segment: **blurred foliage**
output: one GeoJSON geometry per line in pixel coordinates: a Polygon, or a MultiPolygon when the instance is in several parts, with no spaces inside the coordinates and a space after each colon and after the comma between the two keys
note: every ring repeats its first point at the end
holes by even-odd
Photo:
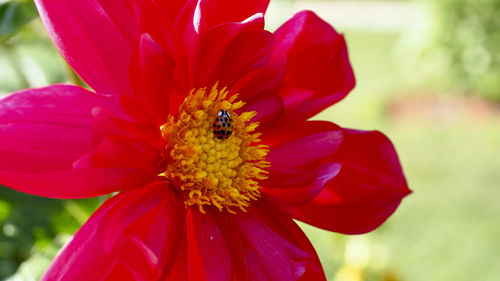
{"type": "Polygon", "coordinates": [[[31,20],[37,17],[37,13],[36,8],[33,1],[25,0],[27,1],[8,1],[0,4],[0,42],[4,41],[17,30],[31,20]]]}
{"type": "Polygon", "coordinates": [[[431,2],[435,7],[436,13],[434,31],[434,40],[428,51],[441,61],[444,72],[441,76],[446,78],[449,76],[452,87],[462,92],[478,94],[493,100],[500,101],[500,0],[441,0],[431,2]]]}
{"type": "Polygon", "coordinates": [[[60,56],[49,39],[45,30],[42,25],[32,0],[12,0],[10,1],[0,0],[0,91],[0,95],[24,88],[45,86],[49,84],[64,82],[70,82],[74,84],[83,85],[80,80],[60,56]]]}
{"type": "MultiPolygon", "coordinates": [[[[53,239],[60,233],[73,234],[88,217],[97,207],[101,203],[98,198],[82,200],[60,200],[38,197],[14,191],[0,186],[0,280],[14,273],[22,262],[26,260],[35,253],[40,256],[44,256],[48,252],[53,252],[53,239]]],[[[60,242],[54,242],[60,247],[60,242]]]]}
{"type": "MultiPolygon", "coordinates": [[[[9,276],[15,272],[21,263],[29,258],[34,254],[42,257],[48,253],[54,252],[53,247],[53,240],[58,234],[63,233],[72,234],[85,222],[88,217],[97,207],[101,203],[98,198],[82,200],[60,200],[45,198],[29,195],[5,188],[0,186],[0,280],[9,276]]],[[[56,241],[56,244],[60,246],[60,242],[56,241]]]]}
{"type": "Polygon", "coordinates": [[[30,257],[20,265],[16,273],[5,280],[6,281],[25,281],[40,280],[40,279],[47,268],[62,246],[70,240],[72,236],[68,234],[60,234],[56,236],[51,245],[42,249],[34,248],[30,257]]]}

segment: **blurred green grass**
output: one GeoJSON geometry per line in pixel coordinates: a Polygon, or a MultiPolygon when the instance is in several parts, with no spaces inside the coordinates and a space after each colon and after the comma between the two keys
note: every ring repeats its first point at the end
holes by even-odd
{"type": "MultiPolygon", "coordinates": [[[[353,238],[368,240],[371,248],[365,249],[374,255],[364,270],[379,278],[383,278],[385,272],[392,272],[398,280],[421,281],[497,280],[500,275],[500,227],[498,198],[500,198],[500,119],[498,113],[493,116],[477,117],[473,109],[463,114],[456,113],[452,120],[436,118],[428,109],[401,120],[390,114],[390,103],[396,99],[404,99],[407,95],[428,97],[428,86],[420,89],[405,84],[404,77],[398,73],[398,59],[394,53],[400,34],[367,33],[356,31],[345,31],[351,59],[357,78],[357,87],[346,99],[315,118],[330,120],[346,127],[381,130],[389,136],[395,145],[411,188],[415,192],[404,199],[396,213],[380,228],[372,233],[353,238]]],[[[329,234],[311,227],[306,227],[331,280],[343,262],[344,258],[335,252],[345,246],[349,238],[336,234],[329,234]]]]}
{"type": "MultiPolygon", "coordinates": [[[[357,280],[355,274],[338,274],[357,271],[365,280],[454,281],[470,280],[489,281],[497,280],[500,275],[500,219],[499,189],[500,175],[500,118],[498,113],[483,118],[472,109],[464,114],[455,113],[450,120],[433,115],[430,109],[425,107],[419,111],[396,114],[391,110],[395,101],[402,100],[402,105],[442,95],[431,85],[416,85],[409,83],[400,70],[400,55],[394,55],[403,34],[352,30],[344,30],[357,80],[357,87],[346,99],[317,116],[316,119],[326,119],[345,127],[381,130],[389,136],[395,145],[413,193],[403,201],[396,213],[380,228],[369,234],[349,237],[320,230],[306,225],[302,225],[316,247],[329,279],[338,281],[357,280]]],[[[44,265],[55,252],[50,242],[60,233],[71,233],[77,229],[82,219],[78,208],[88,215],[100,201],[67,201],[43,199],[0,188],[0,280],[12,273],[21,258],[32,256],[31,264],[42,259],[44,265]],[[26,235],[8,235],[13,229],[5,225],[12,225],[26,235]]],[[[20,60],[21,69],[29,77],[26,82],[17,75],[11,64],[12,55],[3,49],[0,53],[0,94],[23,88],[26,84],[36,86],[67,81],[64,63],[41,30],[39,22],[35,21],[8,42],[20,60]]],[[[37,278],[41,269],[33,269],[26,263],[18,280],[28,280],[29,270],[37,278]]]]}

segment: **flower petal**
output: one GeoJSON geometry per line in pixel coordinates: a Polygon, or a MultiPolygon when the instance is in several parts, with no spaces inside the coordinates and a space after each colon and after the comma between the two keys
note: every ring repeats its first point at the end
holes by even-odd
{"type": "Polygon", "coordinates": [[[151,116],[155,123],[159,126],[165,123],[169,112],[169,95],[173,86],[172,84],[174,67],[175,63],[173,58],[165,51],[147,34],[143,34],[138,41],[136,48],[132,57],[132,62],[130,72],[130,78],[134,100],[141,106],[145,113],[151,116]]]}
{"type": "Polygon", "coordinates": [[[263,199],[252,203],[247,213],[242,213],[232,216],[230,220],[221,223],[227,232],[231,242],[233,257],[236,261],[244,261],[237,268],[237,274],[247,276],[248,280],[292,281],[297,280],[326,280],[321,265],[314,249],[305,235],[291,218],[273,209],[267,200],[263,199]],[[242,253],[240,258],[235,256],[242,253]],[[237,230],[228,230],[235,227],[237,230]]]}
{"type": "Polygon", "coordinates": [[[296,169],[292,168],[288,168],[281,170],[275,168],[269,178],[261,183],[262,185],[262,192],[273,197],[290,206],[293,205],[303,204],[312,200],[320,193],[328,182],[338,175],[341,165],[337,163],[322,163],[308,168],[296,169]]]}
{"type": "Polygon", "coordinates": [[[191,2],[188,0],[167,0],[169,1],[161,0],[154,0],[154,2],[158,7],[165,15],[172,24],[176,22],[177,19],[188,2],[191,2]]]}
{"type": "Polygon", "coordinates": [[[111,188],[115,190],[122,190],[136,187],[149,182],[155,178],[160,172],[161,156],[160,152],[142,141],[135,139],[131,139],[121,136],[110,135],[104,138],[96,149],[74,163],[74,168],[84,177],[87,184],[104,189],[105,188],[111,188]]]}
{"type": "Polygon", "coordinates": [[[268,0],[250,0],[244,1],[222,0],[198,0],[197,7],[194,15],[199,15],[199,19],[193,18],[195,21],[199,20],[199,26],[200,30],[206,29],[219,24],[231,22],[240,22],[256,14],[260,13],[264,14],[270,1],[268,0]]]}
{"type": "MultiPolygon", "coordinates": [[[[159,60],[168,66],[171,59],[175,66],[173,73],[168,74],[175,76],[172,78],[168,76],[157,80],[156,84],[161,82],[167,85],[168,80],[174,79],[175,83],[173,83],[174,91],[169,90],[168,97],[169,95],[170,112],[177,112],[178,108],[183,101],[186,95],[190,91],[188,78],[188,58],[185,48],[178,31],[174,29],[173,23],[169,20],[167,15],[161,11],[160,6],[173,6],[180,5],[179,1],[163,1],[139,0],[134,2],[134,5],[140,31],[140,34],[147,34],[151,36],[151,40],[144,40],[151,43],[143,42],[142,45],[149,46],[149,51],[160,49],[151,45],[159,45],[163,49],[160,56],[158,51],[152,52],[148,52],[150,55],[144,54],[144,63],[148,57],[163,57],[159,60]]],[[[153,77],[161,75],[152,73],[153,77]]],[[[132,74],[131,81],[136,76],[132,74]]]]}
{"type": "Polygon", "coordinates": [[[163,274],[163,269],[169,267],[184,233],[178,230],[183,230],[185,211],[182,205],[170,191],[170,187],[164,183],[155,183],[145,187],[120,193],[104,203],[92,216],[89,220],[75,235],[71,241],[56,258],[41,280],[69,280],[73,281],[84,280],[158,280],[163,274]]]}
{"type": "Polygon", "coordinates": [[[259,130],[265,129],[268,123],[272,123],[276,118],[282,114],[284,107],[282,101],[280,97],[274,94],[262,94],[262,95],[255,97],[251,99],[241,99],[245,100],[246,104],[241,110],[241,112],[250,111],[254,111],[258,113],[253,119],[252,117],[252,122],[260,122],[259,130]]]}
{"type": "Polygon", "coordinates": [[[239,212],[235,214],[221,212],[214,207],[205,207],[206,214],[202,214],[197,207],[188,208],[186,223],[185,239],[180,245],[176,259],[165,280],[214,281],[249,280],[285,281],[306,280],[320,281],[325,279],[322,269],[315,251],[305,235],[291,218],[272,208],[267,200],[262,199],[253,203],[247,213],[239,212]]]}
{"type": "Polygon", "coordinates": [[[223,56],[215,69],[211,80],[214,81],[220,81],[220,84],[226,86],[231,86],[242,77],[248,73],[263,66],[268,64],[272,56],[274,41],[272,34],[270,32],[262,30],[252,30],[238,35],[227,47],[223,56]]]}
{"type": "Polygon", "coordinates": [[[259,14],[263,16],[269,3],[269,0],[254,0],[242,1],[220,0],[191,0],[185,5],[181,13],[177,18],[176,23],[177,29],[183,33],[185,38],[195,34],[201,34],[213,27],[222,24],[234,22],[241,22],[259,14]]]}
{"type": "Polygon", "coordinates": [[[355,78],[348,58],[347,49],[343,36],[335,31],[329,24],[321,19],[312,12],[304,11],[298,13],[275,32],[276,46],[274,60],[281,61],[285,56],[287,69],[279,94],[283,99],[286,109],[283,119],[289,122],[308,119],[346,96],[355,85],[355,78]]]}
{"type": "Polygon", "coordinates": [[[232,277],[231,259],[229,249],[221,229],[216,224],[212,216],[200,213],[198,210],[191,208],[187,218],[188,260],[188,272],[189,280],[224,281],[231,281],[232,277]]]}
{"type": "MultiPolygon", "coordinates": [[[[112,188],[119,190],[142,186],[148,183],[160,173],[160,167],[164,144],[159,127],[154,125],[149,119],[139,121],[135,118],[139,113],[126,111],[137,106],[130,102],[131,106],[127,107],[122,103],[117,107],[110,110],[106,108],[94,108],[93,113],[95,121],[92,150],[73,164],[74,169],[83,176],[88,185],[103,188],[112,188]]],[[[125,100],[124,96],[121,101],[125,100]]]]}
{"type": "Polygon", "coordinates": [[[302,204],[311,200],[322,190],[326,183],[338,174],[340,167],[339,163],[325,163],[337,150],[343,141],[343,133],[340,127],[330,122],[318,121],[308,121],[300,123],[267,130],[262,137],[262,142],[270,147],[267,159],[271,164],[268,179],[261,181],[262,191],[288,205],[302,204]]]}
{"type": "Polygon", "coordinates": [[[337,153],[328,161],[342,165],[337,175],[329,181],[323,190],[311,201],[302,205],[288,207],[289,213],[295,218],[317,227],[323,228],[332,231],[348,234],[358,234],[368,232],[378,227],[395,211],[403,197],[410,193],[394,147],[388,138],[380,132],[374,131],[357,131],[344,129],[344,140],[337,153]]]}
{"type": "Polygon", "coordinates": [[[224,24],[211,28],[199,36],[199,42],[195,51],[191,67],[192,79],[194,82],[194,87],[211,87],[215,82],[220,81],[222,87],[229,86],[244,74],[268,62],[272,53],[272,37],[270,33],[263,30],[264,20],[262,15],[245,22],[231,23],[224,24]]]}
{"type": "Polygon", "coordinates": [[[271,162],[273,167],[295,167],[306,166],[326,158],[334,154],[342,142],[343,138],[341,128],[331,122],[321,121],[305,121],[305,122],[293,124],[288,124],[284,126],[267,130],[262,137],[262,143],[269,146],[270,151],[267,156],[267,160],[271,162]]]}
{"type": "Polygon", "coordinates": [[[110,98],[104,96],[100,96],[79,87],[66,85],[56,85],[50,87],[20,91],[0,100],[0,184],[24,192],[47,197],[70,198],[89,197],[114,191],[116,189],[103,188],[87,185],[81,176],[72,169],[73,162],[89,152],[91,148],[93,125],[92,109],[97,106],[108,107],[112,102],[110,98]]]}
{"type": "Polygon", "coordinates": [[[74,1],[69,0],[35,0],[41,17],[52,39],[61,53],[81,77],[96,91],[111,94],[130,93],[128,69],[132,52],[132,48],[136,33],[134,23],[132,6],[125,1],[109,0],[74,1]]]}

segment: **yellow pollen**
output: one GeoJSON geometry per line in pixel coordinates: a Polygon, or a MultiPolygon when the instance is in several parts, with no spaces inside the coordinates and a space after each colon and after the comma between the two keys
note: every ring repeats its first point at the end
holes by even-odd
{"type": "Polygon", "coordinates": [[[245,212],[251,201],[260,198],[259,181],[267,178],[267,173],[264,169],[270,166],[270,163],[264,160],[268,152],[267,147],[258,143],[260,134],[255,131],[259,124],[250,120],[256,115],[255,111],[238,114],[234,113],[245,105],[243,101],[237,101],[237,94],[229,97],[226,88],[218,91],[216,83],[208,93],[206,88],[194,89],[188,95],[179,109],[177,117],[169,116],[168,121],[161,127],[162,135],[166,142],[167,168],[161,175],[165,177],[175,186],[184,193],[185,202],[186,206],[198,206],[201,212],[205,213],[203,206],[213,205],[221,211],[226,210],[231,213],[236,213],[232,208],[238,208],[245,212]],[[229,114],[232,121],[231,135],[219,139],[214,133],[214,125],[222,110],[229,114]]]}

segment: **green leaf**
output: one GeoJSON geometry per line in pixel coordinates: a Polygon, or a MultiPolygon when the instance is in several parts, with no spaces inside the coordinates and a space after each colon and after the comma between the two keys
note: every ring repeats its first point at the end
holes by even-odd
{"type": "Polygon", "coordinates": [[[0,4],[0,41],[4,41],[17,31],[20,28],[26,24],[33,19],[37,17],[37,11],[33,1],[9,1],[4,3],[0,4]]]}

